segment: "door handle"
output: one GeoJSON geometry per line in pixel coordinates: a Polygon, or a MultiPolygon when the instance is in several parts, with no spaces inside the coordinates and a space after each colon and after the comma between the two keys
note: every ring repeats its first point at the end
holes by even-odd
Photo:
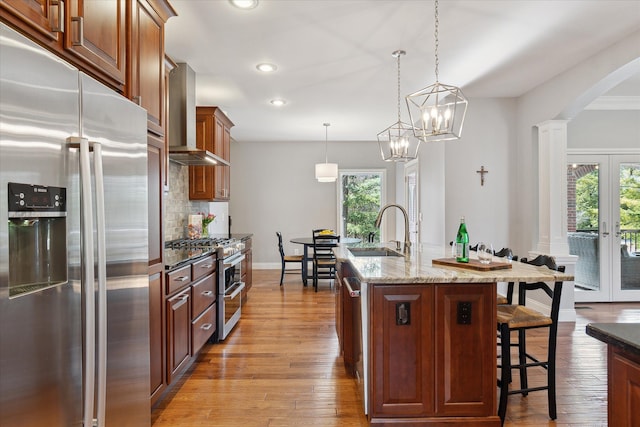
{"type": "Polygon", "coordinates": [[[609,234],[609,232],[607,230],[607,225],[605,221],[603,221],[602,226],[603,231],[602,234],[603,237],[607,237],[609,234]]]}

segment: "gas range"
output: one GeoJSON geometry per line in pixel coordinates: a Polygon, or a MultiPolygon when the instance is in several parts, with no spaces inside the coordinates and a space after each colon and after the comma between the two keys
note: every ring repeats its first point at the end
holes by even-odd
{"type": "Polygon", "coordinates": [[[218,256],[227,259],[240,252],[244,249],[244,245],[239,239],[218,237],[216,238],[212,237],[210,238],[189,239],[185,238],[177,239],[165,242],[165,270],[172,270],[199,258],[210,254],[214,252],[218,252],[218,256]]]}

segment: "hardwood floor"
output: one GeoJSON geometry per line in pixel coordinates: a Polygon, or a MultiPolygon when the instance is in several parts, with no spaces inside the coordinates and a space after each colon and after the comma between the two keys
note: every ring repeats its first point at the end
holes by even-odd
{"type": "MultiPolygon", "coordinates": [[[[368,426],[354,380],[346,375],[339,352],[334,323],[334,298],[327,281],[320,281],[319,290],[316,294],[312,286],[302,287],[298,274],[286,274],[283,288],[279,286],[279,270],[254,270],[250,299],[244,307],[241,322],[223,343],[205,346],[198,360],[152,411],[153,427],[243,426],[248,427],[316,426],[334,427],[368,426]]],[[[576,323],[562,323],[559,328],[558,347],[558,417],[555,422],[548,419],[546,392],[534,392],[525,397],[510,396],[505,426],[607,426],[607,410],[606,348],[604,344],[586,335],[584,326],[591,322],[640,322],[640,303],[596,304],[578,303],[576,323]]],[[[538,344],[546,347],[546,336],[530,334],[538,344]]],[[[542,370],[539,376],[531,375],[531,385],[545,374],[542,370]]],[[[536,343],[528,347],[534,350],[536,343]]]]}

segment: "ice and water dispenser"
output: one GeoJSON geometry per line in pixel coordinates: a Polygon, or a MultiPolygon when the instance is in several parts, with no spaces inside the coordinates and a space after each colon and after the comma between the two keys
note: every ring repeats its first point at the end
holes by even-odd
{"type": "Polygon", "coordinates": [[[34,292],[67,282],[68,267],[67,258],[67,231],[66,188],[59,187],[14,183],[8,183],[9,284],[9,296],[14,297],[34,292]]]}

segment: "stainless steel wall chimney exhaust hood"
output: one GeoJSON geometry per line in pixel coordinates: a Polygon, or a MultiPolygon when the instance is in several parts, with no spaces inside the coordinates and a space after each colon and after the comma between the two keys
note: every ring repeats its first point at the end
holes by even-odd
{"type": "Polygon", "coordinates": [[[229,162],[206,150],[197,148],[195,135],[196,129],[195,75],[195,73],[187,63],[179,63],[171,73],[169,79],[169,159],[182,165],[203,166],[229,166],[229,162]]]}

